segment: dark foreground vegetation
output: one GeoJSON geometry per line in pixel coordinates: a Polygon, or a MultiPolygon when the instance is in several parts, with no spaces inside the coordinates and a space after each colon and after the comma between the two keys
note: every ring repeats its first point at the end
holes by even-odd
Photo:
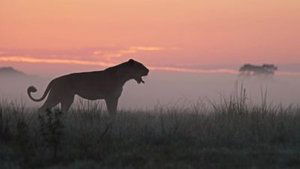
{"type": "Polygon", "coordinates": [[[232,169],[236,168],[247,169],[267,168],[278,169],[300,169],[300,108],[296,106],[284,107],[264,104],[257,106],[250,106],[243,97],[238,99],[232,98],[219,104],[210,103],[209,105],[201,104],[184,108],[177,107],[168,109],[156,108],[150,111],[120,111],[113,123],[103,109],[96,105],[82,105],[67,113],[62,113],[56,110],[43,113],[38,113],[21,105],[2,102],[0,109],[0,169],[42,168],[49,169],[95,169],[99,168],[112,169],[161,169],[194,169],[232,169]]]}

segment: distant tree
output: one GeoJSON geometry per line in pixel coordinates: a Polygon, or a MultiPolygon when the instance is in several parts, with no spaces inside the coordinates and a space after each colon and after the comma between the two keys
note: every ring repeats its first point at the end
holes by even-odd
{"type": "Polygon", "coordinates": [[[245,64],[239,69],[240,75],[252,76],[250,75],[274,75],[275,71],[279,69],[273,64],[264,64],[261,66],[259,65],[245,64]]]}

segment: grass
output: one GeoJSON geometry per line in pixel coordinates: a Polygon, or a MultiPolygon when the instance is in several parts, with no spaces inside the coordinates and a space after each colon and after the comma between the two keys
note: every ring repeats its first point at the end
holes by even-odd
{"type": "Polygon", "coordinates": [[[300,167],[300,108],[296,106],[269,105],[263,100],[261,105],[251,105],[244,91],[236,96],[225,99],[220,103],[211,102],[183,108],[179,107],[169,108],[156,108],[152,110],[134,111],[120,111],[113,123],[106,112],[98,104],[83,104],[67,113],[62,113],[57,110],[40,113],[25,106],[2,101],[0,108],[0,169],[24,168],[69,169],[89,169],[98,168],[113,169],[122,168],[131,169],[136,168],[140,169],[165,168],[191,169],[195,168],[210,169],[230,169],[234,168],[253,169],[262,168],[295,169],[300,167]]]}

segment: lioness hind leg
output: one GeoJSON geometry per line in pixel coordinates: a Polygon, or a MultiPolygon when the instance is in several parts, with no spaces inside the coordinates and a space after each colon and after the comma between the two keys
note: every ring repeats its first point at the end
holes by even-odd
{"type": "Polygon", "coordinates": [[[39,112],[43,112],[47,110],[48,109],[50,109],[55,106],[59,103],[59,100],[53,97],[51,97],[49,96],[45,102],[38,110],[39,112]]]}
{"type": "Polygon", "coordinates": [[[70,95],[71,96],[64,96],[64,97],[61,101],[61,108],[62,112],[66,113],[70,108],[70,107],[72,104],[74,100],[74,96],[70,95]]]}

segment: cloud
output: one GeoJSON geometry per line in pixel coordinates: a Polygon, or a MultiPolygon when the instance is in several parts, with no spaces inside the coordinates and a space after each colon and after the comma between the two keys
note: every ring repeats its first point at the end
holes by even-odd
{"type": "MultiPolygon", "coordinates": [[[[10,62],[29,63],[36,64],[40,63],[53,64],[60,64],[87,65],[93,65],[105,67],[109,67],[117,64],[112,62],[91,61],[82,60],[70,59],[48,59],[32,57],[24,56],[6,56],[8,57],[1,56],[0,58],[0,62],[10,62]]],[[[181,68],[174,66],[149,66],[149,70],[160,71],[183,72],[190,73],[221,73],[234,74],[238,74],[238,71],[229,69],[199,69],[185,68],[181,68]]]]}
{"type": "Polygon", "coordinates": [[[123,57],[129,57],[127,56],[131,54],[135,54],[139,53],[143,54],[143,52],[155,52],[164,50],[164,48],[155,46],[134,46],[123,49],[115,50],[97,50],[92,53],[97,56],[101,56],[102,59],[109,61],[118,61],[123,57]]]}
{"type": "Polygon", "coordinates": [[[96,65],[100,66],[107,67],[114,65],[113,63],[104,62],[96,61],[98,62],[93,61],[89,61],[70,59],[47,59],[31,57],[21,56],[9,56],[5,57],[1,56],[0,59],[0,61],[5,62],[13,62],[30,63],[39,63],[56,64],[69,64],[86,65],[96,65]]]}
{"type": "Polygon", "coordinates": [[[92,48],[67,49],[10,49],[6,49],[0,48],[0,52],[1,61],[12,62],[42,63],[49,63],[72,64],[99,65],[107,66],[106,62],[110,65],[116,64],[124,61],[130,58],[135,58],[148,57],[147,56],[154,54],[150,52],[155,52],[160,51],[165,49],[163,47],[153,46],[135,46],[127,47],[109,46],[104,47],[92,48]],[[133,56],[138,55],[140,56],[133,56]]]}
{"type": "MultiPolygon", "coordinates": [[[[91,48],[67,50],[6,50],[1,49],[0,58],[0,62],[16,62],[37,64],[40,63],[52,64],[85,65],[91,65],[105,67],[109,67],[117,64],[122,62],[130,57],[137,58],[137,56],[131,56],[138,53],[141,57],[152,55],[150,56],[155,56],[155,54],[150,52],[159,52],[161,51],[174,50],[170,48],[165,48],[157,46],[130,46],[132,47],[123,48],[117,47],[91,48]]],[[[217,73],[238,74],[238,71],[233,69],[221,69],[214,67],[206,68],[202,66],[196,67],[189,65],[158,65],[161,63],[152,63],[152,65],[148,65],[151,70],[158,71],[186,72],[189,73],[217,73]]]]}
{"type": "Polygon", "coordinates": [[[165,49],[161,47],[151,46],[137,46],[129,48],[132,50],[141,51],[160,51],[165,49]]]}
{"type": "Polygon", "coordinates": [[[240,73],[236,70],[228,69],[196,69],[184,68],[180,68],[173,66],[175,67],[169,66],[158,66],[160,67],[153,66],[148,67],[152,70],[165,71],[181,72],[192,73],[220,73],[233,74],[237,74],[240,73]]]}

